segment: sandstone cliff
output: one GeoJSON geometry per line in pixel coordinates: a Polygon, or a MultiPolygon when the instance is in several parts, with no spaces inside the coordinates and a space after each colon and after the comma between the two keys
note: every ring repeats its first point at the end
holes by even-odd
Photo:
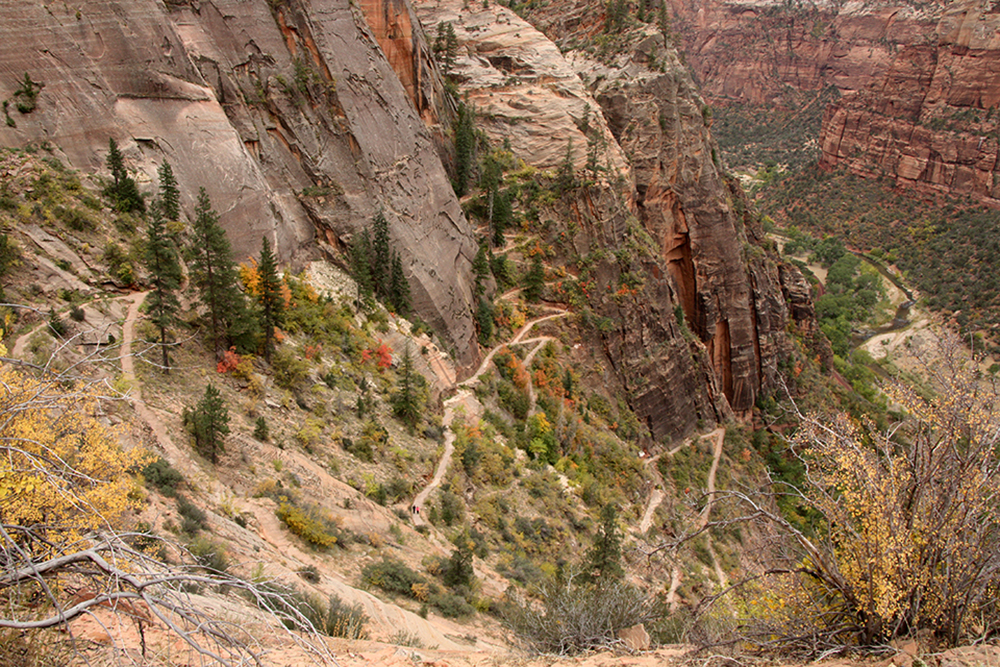
{"type": "MultiPolygon", "coordinates": [[[[250,0],[173,1],[138,0],[127,2],[92,2],[80,7],[17,3],[4,6],[0,50],[0,94],[9,99],[26,74],[43,85],[35,111],[21,115],[10,105],[11,123],[0,128],[0,145],[11,147],[47,141],[59,148],[74,167],[101,172],[109,136],[117,140],[148,191],[160,161],[171,161],[189,211],[200,186],[207,189],[240,258],[258,252],[261,236],[269,235],[283,260],[303,261],[322,252],[336,254],[353,232],[369,222],[377,209],[384,210],[411,281],[414,307],[454,348],[461,362],[469,365],[478,355],[471,318],[471,286],[468,275],[476,247],[424,121],[437,119],[440,93],[418,54],[421,42],[398,18],[400,48],[383,50],[365,19],[367,14],[380,35],[387,27],[370,12],[363,14],[345,0],[250,0]],[[412,74],[399,80],[391,64],[412,74]]],[[[385,17],[400,3],[386,2],[385,17]]]]}
{"type": "Polygon", "coordinates": [[[554,131],[573,137],[577,170],[584,168],[588,147],[599,146],[603,175],[570,207],[576,235],[572,242],[581,253],[592,247],[616,249],[615,256],[598,260],[592,271],[599,296],[591,300],[596,312],[615,325],[603,335],[605,352],[631,396],[632,407],[656,437],[688,433],[699,420],[714,421],[749,412],[760,389],[767,386],[777,359],[787,352],[784,330],[787,316],[779,285],[777,265],[751,242],[720,169],[703,102],[676,52],[656,34],[640,35],[608,65],[589,58],[584,52],[570,51],[564,58],[547,38],[502,6],[464,8],[459,1],[417,2],[417,13],[426,26],[452,21],[462,46],[455,73],[461,87],[488,118],[487,130],[496,141],[508,140],[517,156],[542,169],[556,166],[565,155],[568,141],[551,142],[554,131]],[[619,289],[626,275],[644,275],[647,279],[633,291],[619,289]],[[580,122],[589,107],[586,132],[580,122]]]}
{"type": "Polygon", "coordinates": [[[942,15],[930,41],[902,47],[883,74],[868,87],[828,108],[823,121],[821,166],[845,165],[856,173],[867,176],[889,176],[898,184],[928,194],[939,193],[969,195],[991,206],[1000,206],[1000,150],[997,137],[998,118],[994,118],[1000,95],[1000,14],[991,6],[970,0],[953,3],[942,15]]]}
{"type": "Polygon", "coordinates": [[[799,91],[819,91],[831,85],[846,93],[865,88],[889,67],[894,55],[901,47],[925,40],[931,33],[943,3],[902,0],[877,0],[873,2],[821,2],[794,3],[777,0],[714,0],[706,3],[689,0],[671,0],[670,7],[675,18],[673,26],[706,98],[715,103],[733,101],[754,105],[769,104],[781,99],[787,87],[799,91]]]}

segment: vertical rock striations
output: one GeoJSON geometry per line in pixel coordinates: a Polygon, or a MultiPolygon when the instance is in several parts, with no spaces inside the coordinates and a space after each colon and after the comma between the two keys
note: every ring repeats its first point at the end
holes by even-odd
{"type": "MultiPolygon", "coordinates": [[[[785,330],[787,313],[781,294],[777,264],[747,234],[744,217],[718,167],[708,111],[674,49],[666,48],[661,37],[652,34],[608,65],[593,61],[575,51],[563,57],[548,39],[511,12],[499,6],[463,8],[458,0],[426,1],[415,6],[425,26],[451,20],[463,48],[455,72],[462,88],[486,116],[488,132],[497,140],[509,140],[517,156],[540,168],[554,168],[565,158],[568,142],[551,138],[572,136],[576,170],[584,170],[589,146],[601,145],[599,163],[606,166],[594,187],[585,188],[570,208],[577,232],[572,244],[582,256],[589,249],[604,248],[590,269],[595,281],[591,305],[607,326],[602,329],[605,351],[629,393],[633,409],[657,437],[682,436],[698,424],[750,413],[758,392],[773,379],[776,362],[788,352],[785,330]],[[581,128],[584,109],[589,108],[587,133],[581,128]]],[[[588,28],[578,20],[576,29],[584,33],[588,28]]]]}
{"type": "Polygon", "coordinates": [[[902,47],[885,73],[869,87],[829,107],[823,120],[821,165],[829,168],[844,164],[856,174],[872,177],[888,175],[898,184],[929,195],[937,193],[969,195],[988,205],[1000,207],[1000,148],[998,142],[1000,90],[1000,12],[973,0],[952,3],[943,13],[931,41],[902,47]]]}
{"type": "Polygon", "coordinates": [[[379,25],[399,48],[384,51],[362,15],[346,0],[203,0],[199,2],[136,0],[129,2],[90,2],[79,8],[7,2],[0,11],[0,91],[8,98],[25,73],[45,85],[33,114],[13,114],[16,126],[0,128],[0,145],[16,147],[32,141],[56,144],[75,167],[100,171],[109,135],[123,145],[130,164],[148,184],[160,160],[170,159],[189,208],[200,185],[207,188],[240,257],[257,253],[262,235],[271,236],[282,259],[305,259],[322,249],[333,253],[381,207],[390,220],[391,234],[412,282],[414,308],[453,346],[461,363],[470,365],[478,355],[471,313],[470,265],[477,249],[424,122],[436,118],[439,93],[427,75],[426,48],[412,30],[405,4],[387,0],[381,14],[392,19],[379,25]]]}

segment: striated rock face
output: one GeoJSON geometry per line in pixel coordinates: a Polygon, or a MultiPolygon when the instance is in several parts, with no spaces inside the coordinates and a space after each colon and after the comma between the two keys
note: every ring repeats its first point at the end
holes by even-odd
{"type": "Polygon", "coordinates": [[[463,8],[459,0],[428,0],[415,5],[425,27],[451,20],[463,47],[455,69],[461,87],[487,118],[487,130],[495,140],[509,140],[517,156],[540,168],[553,168],[564,160],[567,143],[551,137],[572,136],[578,172],[585,166],[587,145],[605,145],[598,160],[609,167],[571,206],[578,253],[594,247],[615,249],[615,256],[598,259],[593,269],[596,313],[614,325],[603,334],[605,352],[630,394],[633,409],[657,437],[683,436],[700,420],[715,421],[749,413],[760,390],[773,378],[775,361],[787,353],[786,312],[776,266],[760,248],[748,254],[752,242],[727,183],[721,178],[704,103],[675,51],[665,48],[661,37],[652,34],[608,67],[575,52],[563,57],[548,39],[502,6],[463,8]],[[619,290],[625,273],[641,273],[647,279],[632,292],[619,290]],[[581,129],[584,109],[589,106],[586,135],[581,129]],[[646,66],[654,60],[662,65],[662,72],[646,66]]]}
{"type": "Polygon", "coordinates": [[[426,46],[416,32],[405,4],[392,0],[366,3],[364,16],[347,0],[291,0],[282,4],[259,0],[94,1],[79,7],[6,2],[0,11],[0,93],[9,98],[25,73],[44,85],[33,114],[13,113],[16,128],[1,125],[0,145],[14,147],[43,140],[59,147],[73,167],[102,171],[109,136],[117,140],[146,190],[152,190],[157,165],[166,158],[172,164],[189,211],[200,187],[206,187],[240,258],[258,252],[262,235],[270,236],[282,259],[297,261],[342,250],[344,241],[382,208],[390,221],[392,239],[412,280],[414,308],[453,346],[462,364],[471,364],[478,355],[472,322],[470,269],[476,246],[424,123],[438,116],[433,77],[427,76],[426,46]],[[384,53],[364,17],[388,43],[384,53]]]}
{"type": "Polygon", "coordinates": [[[715,103],[734,101],[754,105],[769,104],[781,98],[786,86],[798,91],[819,91],[831,85],[847,93],[864,88],[886,71],[901,46],[923,41],[932,31],[943,3],[886,0],[839,2],[789,3],[782,0],[711,0],[704,2],[689,0],[671,0],[670,5],[675,18],[673,26],[706,98],[715,103]]]}
{"type": "Polygon", "coordinates": [[[823,121],[821,166],[845,165],[859,175],[892,177],[899,185],[927,194],[940,193],[970,195],[986,204],[1000,207],[1000,147],[997,140],[998,118],[994,118],[1000,99],[1000,13],[974,0],[964,0],[948,6],[936,28],[933,42],[902,47],[882,76],[869,87],[828,107],[823,121]]]}

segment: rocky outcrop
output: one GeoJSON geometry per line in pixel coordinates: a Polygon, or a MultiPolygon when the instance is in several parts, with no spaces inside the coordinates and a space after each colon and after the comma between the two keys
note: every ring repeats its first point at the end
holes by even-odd
{"type": "MultiPolygon", "coordinates": [[[[43,85],[36,111],[23,115],[10,108],[15,127],[0,124],[0,145],[11,147],[43,142],[55,145],[75,168],[101,172],[109,136],[118,140],[144,188],[151,191],[157,165],[166,158],[173,166],[189,211],[200,187],[206,187],[240,258],[258,252],[261,236],[269,235],[283,260],[297,262],[323,253],[336,255],[353,233],[382,208],[389,220],[391,236],[412,282],[414,308],[450,344],[463,364],[471,364],[478,355],[472,321],[470,268],[476,247],[424,121],[436,117],[432,78],[423,74],[429,66],[419,39],[394,0],[387,0],[381,14],[392,19],[375,25],[401,47],[389,54],[397,70],[413,72],[401,82],[364,17],[348,0],[296,0],[109,1],[80,6],[7,3],[0,12],[0,93],[9,98],[26,73],[43,85]]],[[[378,15],[378,2],[367,7],[378,15]]]]}
{"type": "Polygon", "coordinates": [[[844,165],[857,174],[868,176],[889,176],[899,185],[930,195],[935,193],[970,195],[991,206],[1000,206],[1000,147],[997,136],[999,118],[994,118],[1000,97],[1000,13],[973,0],[952,3],[937,24],[933,42],[902,47],[885,73],[868,88],[831,106],[825,114],[821,139],[822,153],[821,167],[844,165]]]}
{"type": "Polygon", "coordinates": [[[657,437],[683,436],[700,421],[717,421],[750,411],[758,393],[767,383],[777,358],[788,353],[784,330],[787,318],[775,264],[762,251],[748,259],[749,238],[720,171],[705,106],[676,52],[652,33],[606,65],[573,51],[563,56],[550,41],[510,11],[498,6],[463,8],[459,0],[417,2],[417,13],[426,26],[451,21],[463,47],[455,70],[460,86],[485,116],[487,132],[497,141],[509,141],[516,156],[541,169],[557,167],[565,158],[568,143],[551,137],[572,136],[577,171],[584,172],[588,147],[600,146],[597,163],[607,165],[571,207],[573,243],[581,253],[592,247],[616,249],[615,255],[597,261],[593,270],[596,313],[614,325],[603,333],[605,352],[628,391],[633,409],[657,437]],[[624,279],[638,274],[647,277],[641,284],[622,289],[624,279]]]}

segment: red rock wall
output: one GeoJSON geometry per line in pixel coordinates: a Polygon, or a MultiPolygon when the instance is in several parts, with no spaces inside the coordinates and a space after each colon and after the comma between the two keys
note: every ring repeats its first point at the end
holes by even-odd
{"type": "Polygon", "coordinates": [[[825,114],[821,138],[822,166],[830,168],[842,165],[864,176],[888,175],[900,185],[928,195],[939,193],[971,196],[989,205],[1000,206],[1000,151],[997,139],[1000,92],[1000,13],[984,13],[977,2],[966,1],[953,4],[940,20],[932,43],[903,47],[887,69],[871,86],[832,105],[825,114]]]}
{"type": "Polygon", "coordinates": [[[768,104],[781,98],[787,87],[800,91],[818,91],[832,84],[845,93],[865,88],[888,67],[900,46],[921,40],[933,31],[939,9],[938,3],[915,3],[898,0],[871,2],[861,7],[856,4],[761,2],[670,0],[674,21],[674,29],[705,97],[714,104],[732,101],[754,105],[768,104]]]}

